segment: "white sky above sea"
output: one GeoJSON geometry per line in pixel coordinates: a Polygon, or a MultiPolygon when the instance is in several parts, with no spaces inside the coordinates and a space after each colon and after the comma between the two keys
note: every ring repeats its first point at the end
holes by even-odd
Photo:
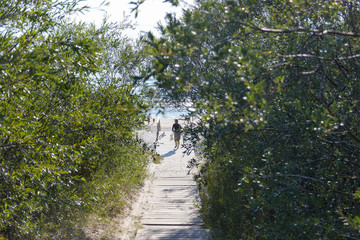
{"type": "Polygon", "coordinates": [[[137,19],[135,17],[135,13],[130,10],[135,6],[129,2],[133,1],[135,2],[138,0],[106,0],[110,4],[106,5],[102,5],[104,0],[84,0],[80,6],[86,5],[92,8],[82,14],[78,14],[75,19],[83,21],[95,23],[96,25],[100,25],[105,15],[108,16],[110,22],[119,22],[123,20],[125,16],[129,15],[132,22],[136,23],[134,30],[127,30],[126,34],[130,37],[134,38],[138,37],[141,32],[145,32],[152,31],[156,35],[157,32],[156,27],[158,22],[164,22],[164,18],[167,13],[175,13],[178,18],[182,14],[181,6],[187,8],[194,0],[185,0],[182,2],[180,7],[175,7],[168,3],[164,3],[163,0],[147,0],[140,6],[137,19]]]}

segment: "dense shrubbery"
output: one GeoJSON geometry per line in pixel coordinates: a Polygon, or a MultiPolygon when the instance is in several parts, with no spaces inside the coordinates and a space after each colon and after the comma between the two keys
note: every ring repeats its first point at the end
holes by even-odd
{"type": "Polygon", "coordinates": [[[360,139],[359,132],[359,68],[359,3],[352,1],[224,1],[198,0],[195,8],[186,12],[180,21],[170,15],[160,38],[156,38],[150,34],[148,40],[154,54],[152,73],[158,79],[159,87],[163,88],[164,98],[175,103],[192,102],[201,118],[197,128],[192,130],[194,143],[202,142],[205,162],[198,179],[201,187],[203,200],[202,211],[206,221],[222,239],[356,239],[360,238],[359,172],[360,139]]]}
{"type": "MultiPolygon", "coordinates": [[[[76,24],[68,21],[69,14],[76,12],[77,1],[20,1],[1,1],[0,6],[1,17],[0,62],[1,74],[0,99],[0,237],[12,239],[57,239],[71,238],[72,233],[69,229],[74,228],[70,220],[72,216],[95,206],[103,206],[106,199],[113,198],[129,193],[142,179],[146,158],[132,132],[143,123],[143,103],[139,96],[134,94],[129,75],[142,58],[140,45],[136,46],[120,34],[122,26],[107,24],[97,27],[84,24],[76,24]],[[114,58],[120,56],[122,51],[126,57],[114,64],[114,58]]],[[[120,207],[122,203],[104,206],[109,208],[120,207]]],[[[112,213],[111,209],[105,209],[107,213],[112,213]]]]}

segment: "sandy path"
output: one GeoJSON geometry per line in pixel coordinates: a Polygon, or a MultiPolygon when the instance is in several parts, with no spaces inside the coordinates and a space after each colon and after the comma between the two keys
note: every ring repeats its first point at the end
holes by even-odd
{"type": "MultiPolygon", "coordinates": [[[[161,132],[164,136],[159,139],[159,143],[155,151],[164,158],[161,164],[155,164],[151,163],[149,166],[150,177],[145,181],[145,184],[132,208],[131,212],[127,218],[125,218],[122,224],[123,234],[117,238],[125,240],[160,239],[207,239],[208,231],[202,228],[202,222],[197,212],[195,205],[197,201],[197,189],[191,173],[189,175],[188,161],[195,156],[192,154],[188,155],[183,153],[185,149],[174,149],[175,144],[172,138],[171,127],[175,119],[160,119],[161,127],[161,132]]],[[[154,143],[156,136],[156,124],[150,123],[148,132],[144,131],[140,133],[147,143],[154,143]]],[[[184,121],[179,120],[179,124],[183,125],[184,121]]]]}

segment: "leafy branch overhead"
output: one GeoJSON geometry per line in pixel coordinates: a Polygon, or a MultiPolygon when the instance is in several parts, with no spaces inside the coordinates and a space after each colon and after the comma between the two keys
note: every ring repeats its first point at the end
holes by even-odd
{"type": "Polygon", "coordinates": [[[168,14],[166,24],[160,27],[161,34],[158,38],[150,34],[147,40],[153,54],[152,65],[149,71],[158,81],[164,101],[179,105],[186,103],[197,110],[191,113],[201,119],[196,128],[188,131],[196,144],[204,146],[203,154],[206,162],[199,175],[202,191],[202,211],[208,222],[223,239],[356,239],[360,237],[357,219],[360,215],[357,196],[360,176],[358,162],[360,151],[360,101],[359,81],[360,31],[360,4],[356,1],[299,1],[197,0],[193,8],[186,10],[180,19],[168,14]]]}
{"type": "Polygon", "coordinates": [[[79,225],[74,226],[72,221],[78,217],[101,204],[115,192],[119,195],[126,195],[127,188],[134,187],[141,182],[141,175],[144,171],[146,158],[134,135],[135,129],[143,124],[146,101],[135,93],[132,76],[142,70],[137,67],[145,58],[145,51],[140,43],[132,42],[121,34],[124,25],[105,23],[99,27],[89,24],[71,22],[69,16],[85,9],[78,6],[79,1],[0,1],[0,69],[0,239],[54,239],[58,237],[65,239],[74,238],[70,230],[81,229],[79,225]],[[108,190],[117,186],[116,191],[108,190]],[[132,152],[135,157],[128,157],[132,152]],[[120,180],[119,171],[123,175],[120,180]]]}
{"type": "MultiPolygon", "coordinates": [[[[136,2],[134,1],[130,1],[129,4],[132,5],[132,8],[131,12],[135,12],[135,17],[138,17],[139,11],[140,13],[140,8],[143,3],[147,1],[145,0],[137,0],[136,2]]],[[[179,0],[165,0],[162,2],[166,3],[170,3],[174,6],[178,6],[179,4],[179,0]]]]}

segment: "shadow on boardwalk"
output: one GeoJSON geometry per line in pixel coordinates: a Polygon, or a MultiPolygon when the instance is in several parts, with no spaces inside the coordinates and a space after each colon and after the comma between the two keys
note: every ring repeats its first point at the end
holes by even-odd
{"type": "Polygon", "coordinates": [[[167,153],[163,155],[160,156],[164,158],[170,157],[171,157],[171,156],[176,154],[176,150],[171,150],[173,151],[170,151],[167,153]]]}

